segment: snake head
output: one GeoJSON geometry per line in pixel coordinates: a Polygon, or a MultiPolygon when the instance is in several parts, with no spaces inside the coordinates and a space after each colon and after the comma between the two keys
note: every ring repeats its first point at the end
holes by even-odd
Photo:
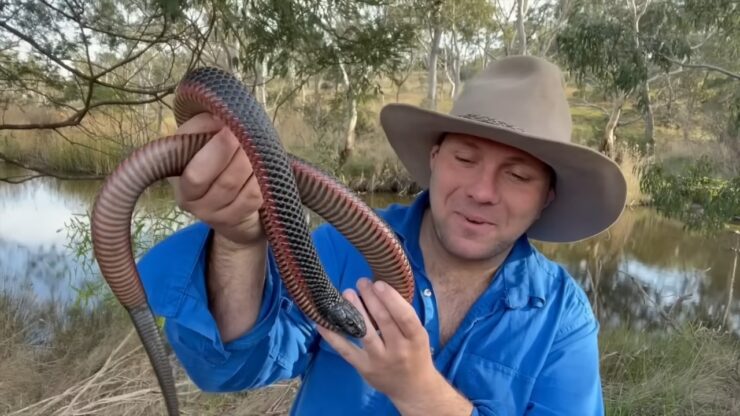
{"type": "Polygon", "coordinates": [[[366,332],[366,325],[363,317],[357,309],[349,302],[345,298],[340,298],[340,301],[328,308],[328,314],[327,319],[339,329],[339,330],[347,335],[357,338],[361,338],[365,336],[366,332]]]}

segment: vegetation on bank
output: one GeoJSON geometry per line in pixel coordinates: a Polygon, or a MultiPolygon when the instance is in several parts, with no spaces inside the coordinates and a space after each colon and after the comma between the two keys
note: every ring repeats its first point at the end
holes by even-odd
{"type": "MultiPolygon", "coordinates": [[[[77,302],[66,308],[37,302],[31,293],[0,293],[0,373],[13,375],[0,380],[0,414],[38,416],[52,414],[107,414],[111,415],[156,414],[161,412],[161,396],[148,360],[125,312],[99,277],[90,256],[89,224],[83,215],[69,221],[66,228],[69,249],[77,254],[78,262],[86,266],[89,283],[78,288],[77,302]]],[[[603,324],[600,336],[601,369],[605,403],[608,415],[733,415],[740,410],[740,339],[723,325],[709,327],[695,320],[678,324],[667,314],[664,328],[644,330],[626,321],[615,326],[603,324]]],[[[178,389],[184,412],[205,415],[249,415],[258,414],[287,415],[299,382],[294,380],[254,391],[220,395],[204,393],[195,388],[173,358],[176,367],[178,389]]],[[[189,221],[189,217],[168,203],[137,215],[132,225],[134,248],[137,257],[149,247],[189,221]]]]}
{"type": "MultiPolygon", "coordinates": [[[[148,360],[125,312],[115,303],[104,303],[86,312],[78,306],[64,312],[48,304],[45,308],[29,299],[0,293],[0,374],[9,375],[0,380],[0,414],[36,416],[55,414],[104,414],[108,415],[157,414],[161,412],[161,397],[148,360]],[[50,335],[42,340],[41,333],[50,335]]],[[[607,415],[733,415],[740,410],[740,340],[729,333],[688,322],[670,330],[645,331],[625,326],[602,329],[600,340],[602,377],[607,415]]],[[[285,382],[256,391],[219,395],[199,392],[178,366],[177,385],[184,413],[204,415],[288,414],[298,381],[285,382]]]]}

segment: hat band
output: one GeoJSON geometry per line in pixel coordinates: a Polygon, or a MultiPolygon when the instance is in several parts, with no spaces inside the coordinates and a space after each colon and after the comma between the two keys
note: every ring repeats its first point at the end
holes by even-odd
{"type": "Polygon", "coordinates": [[[525,133],[525,131],[517,127],[503,121],[495,119],[490,117],[471,113],[460,115],[458,116],[460,117],[493,125],[493,126],[498,127],[505,128],[523,133],[525,133]]]}

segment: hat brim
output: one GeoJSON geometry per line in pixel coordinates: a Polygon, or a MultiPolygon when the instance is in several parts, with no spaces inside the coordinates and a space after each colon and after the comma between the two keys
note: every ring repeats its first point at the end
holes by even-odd
{"type": "Polygon", "coordinates": [[[619,218],[625,207],[626,197],[626,181],[618,165],[606,156],[587,147],[576,144],[556,141],[530,135],[478,121],[440,113],[404,104],[388,104],[380,112],[380,123],[393,149],[414,180],[423,188],[428,188],[430,175],[429,157],[431,149],[446,132],[470,135],[490,140],[517,148],[530,154],[552,167],[557,177],[555,198],[526,233],[532,239],[549,242],[574,242],[594,236],[609,228],[619,218]]]}

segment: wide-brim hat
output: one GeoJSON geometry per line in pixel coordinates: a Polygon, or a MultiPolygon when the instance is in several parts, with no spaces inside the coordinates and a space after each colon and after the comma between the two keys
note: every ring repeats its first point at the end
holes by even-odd
{"type": "Polygon", "coordinates": [[[445,114],[405,104],[388,104],[380,112],[380,122],[393,149],[414,180],[423,188],[428,187],[431,173],[429,163],[431,149],[445,133],[455,133],[475,136],[518,148],[541,160],[552,168],[556,176],[555,198],[526,233],[532,239],[549,242],[573,242],[594,236],[611,226],[623,212],[626,200],[626,181],[618,165],[608,157],[592,149],[571,142],[572,122],[561,72],[557,66],[543,59],[530,56],[515,56],[494,61],[479,74],[467,81],[449,114],[445,114]]]}

